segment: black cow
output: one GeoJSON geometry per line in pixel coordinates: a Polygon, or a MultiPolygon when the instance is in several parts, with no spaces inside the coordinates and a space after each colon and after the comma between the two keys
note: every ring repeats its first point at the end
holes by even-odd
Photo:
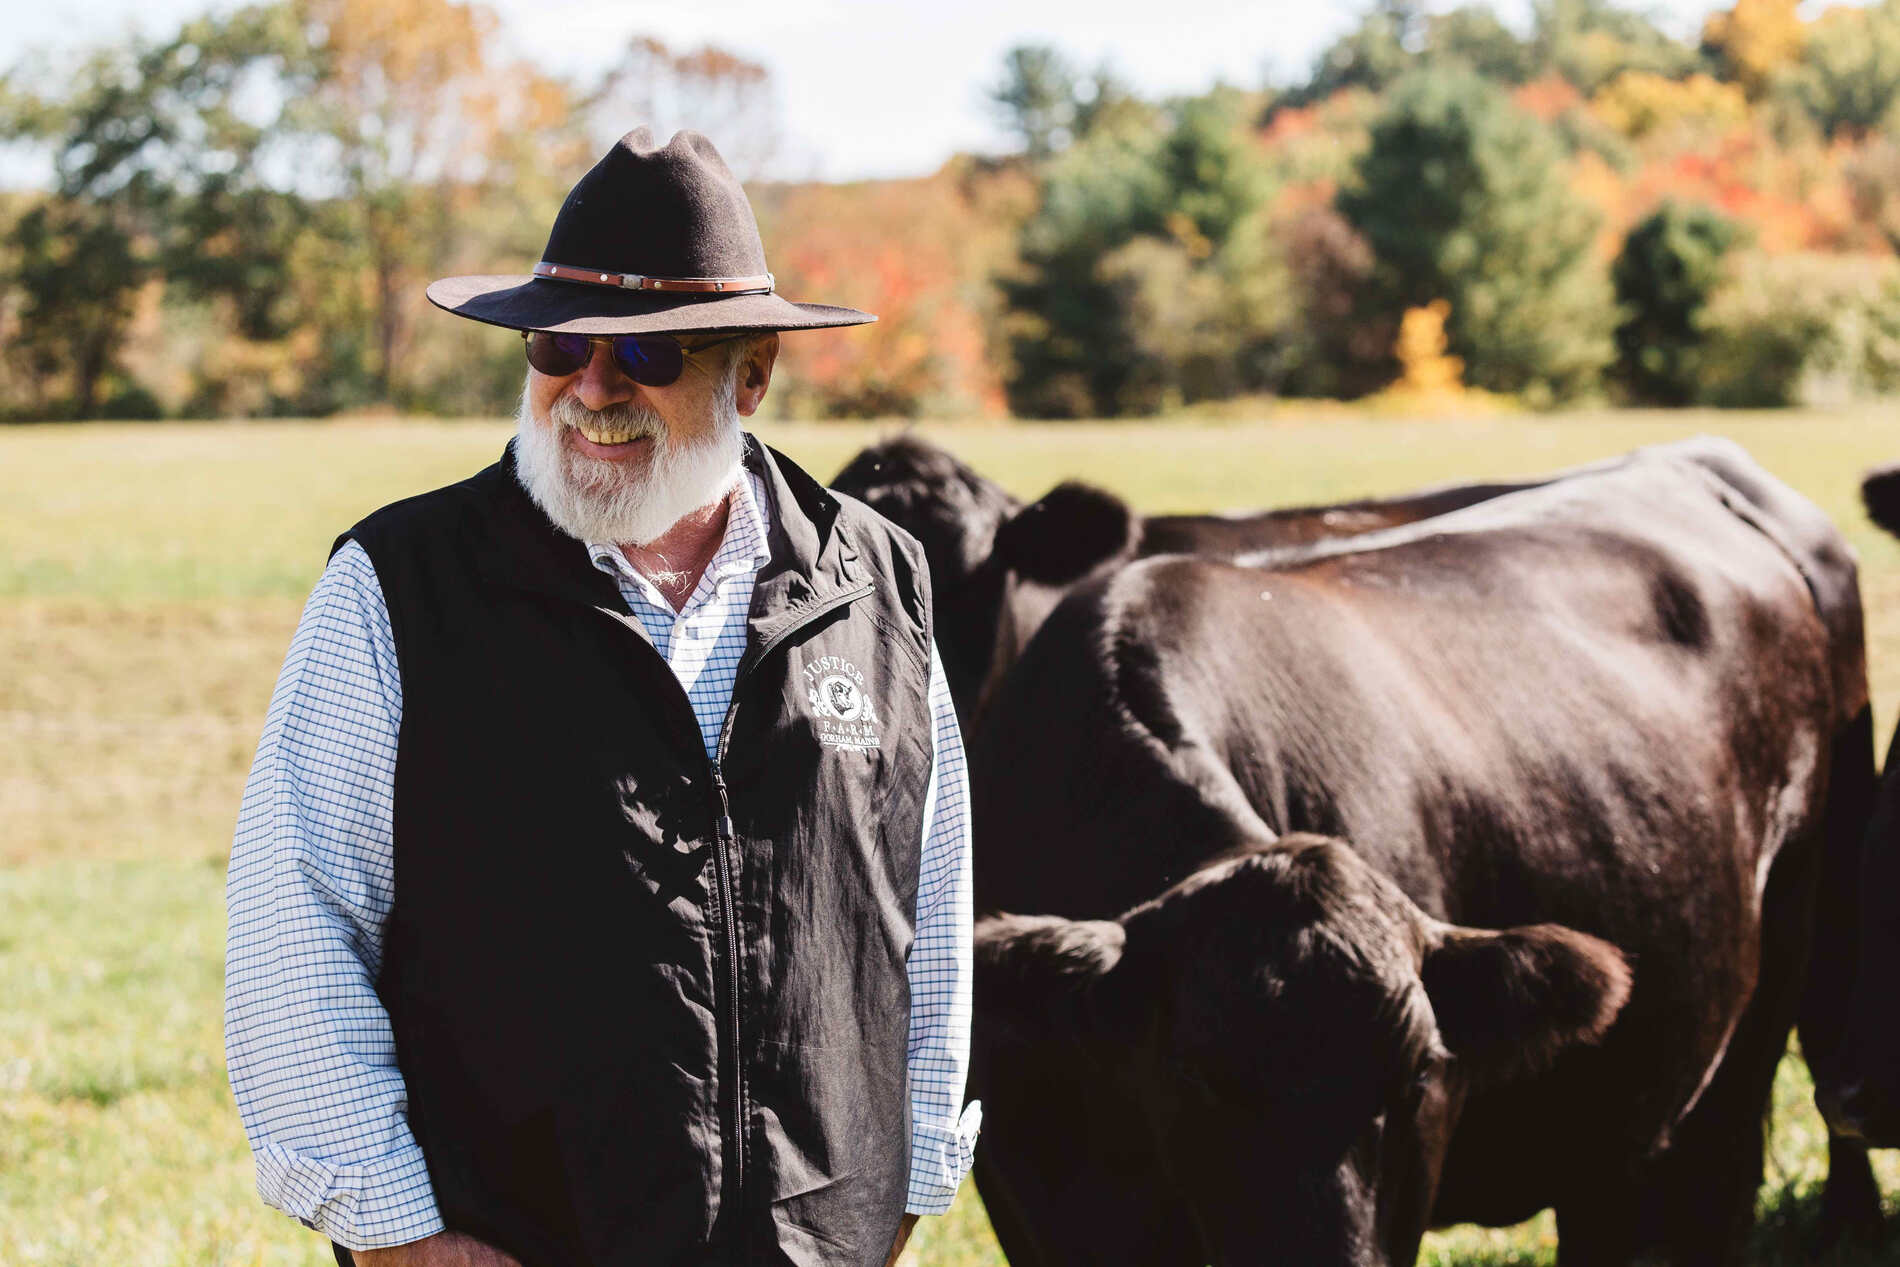
{"type": "MultiPolygon", "coordinates": [[[[1858,590],[1852,555],[1820,513],[1725,442],[1667,446],[1422,523],[1237,564],[1183,556],[1139,561],[1078,588],[1050,615],[999,688],[971,747],[978,908],[1083,920],[984,925],[972,1087],[988,1106],[977,1181],[1012,1264],[1411,1263],[1426,1223],[1511,1223],[1554,1205],[1566,1264],[1626,1263],[1647,1249],[1676,1264],[1735,1262],[1752,1221],[1771,1080],[1805,995],[1816,885],[1857,855],[1872,773],[1858,590]],[[1611,946],[1635,969],[1627,997],[1611,946]]],[[[1873,1194],[1863,1154],[1836,1155],[1861,1208],[1873,1194]]]]}
{"type": "MultiPolygon", "coordinates": [[[[1813,1061],[1819,1106],[1830,1125],[1879,1147],[1900,1147],[1900,1005],[1895,1004],[1900,987],[1900,745],[1899,728],[1889,746],[1866,839],[1859,893],[1864,898],[1859,955],[1848,1033],[1834,1063],[1813,1061]]],[[[1870,519],[1887,531],[1900,537],[1900,465],[1869,472],[1862,485],[1862,499],[1870,519]]]]}
{"type": "Polygon", "coordinates": [[[1431,488],[1400,497],[1227,515],[1141,516],[1113,493],[1076,482],[1063,482],[1034,503],[1024,504],[947,452],[914,436],[904,435],[862,450],[833,478],[831,487],[861,499],[922,542],[932,571],[937,640],[948,683],[966,724],[978,716],[983,693],[1007,668],[1058,600],[1083,580],[1140,557],[1170,554],[1221,556],[1347,537],[1417,521],[1527,487],[1521,483],[1475,483],[1431,488]]]}
{"type": "MultiPolygon", "coordinates": [[[[1410,1262],[1431,1213],[1434,1186],[1469,1084],[1543,1071],[1565,1047],[1600,1041],[1631,992],[1627,961],[1612,945],[1553,924],[1493,932],[1433,920],[1343,841],[1296,834],[1220,858],[1161,896],[1114,921],[1004,916],[980,921],[975,936],[986,1023],[1021,1027],[1013,1038],[1032,1042],[1055,1024],[1123,1080],[1209,1254],[1219,1263],[1410,1262]]],[[[1168,1260],[1202,1261],[1185,1236],[1168,1260]]],[[[1147,1251],[1123,1261],[1159,1262],[1147,1251]]]]}

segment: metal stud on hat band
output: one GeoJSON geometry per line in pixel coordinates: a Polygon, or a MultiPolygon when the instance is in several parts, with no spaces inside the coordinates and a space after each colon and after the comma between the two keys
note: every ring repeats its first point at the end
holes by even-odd
{"type": "Polygon", "coordinates": [[[775,282],[772,274],[723,277],[660,277],[630,273],[605,272],[542,261],[533,266],[534,276],[581,283],[628,289],[689,293],[751,294],[773,293],[775,282]]]}

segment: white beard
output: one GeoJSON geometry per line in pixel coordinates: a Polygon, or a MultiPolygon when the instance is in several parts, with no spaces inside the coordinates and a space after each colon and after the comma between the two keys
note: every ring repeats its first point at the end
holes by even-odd
{"type": "Polygon", "coordinates": [[[558,529],[582,541],[645,545],[658,538],[686,515],[718,500],[737,486],[743,452],[743,434],[736,406],[736,372],[725,372],[712,404],[712,430],[704,439],[687,445],[674,441],[658,413],[627,401],[598,412],[605,422],[653,438],[651,459],[644,471],[630,472],[611,461],[591,458],[568,447],[561,433],[590,414],[571,393],[565,392],[551,405],[546,423],[534,417],[525,388],[518,411],[515,453],[518,480],[558,529]]]}

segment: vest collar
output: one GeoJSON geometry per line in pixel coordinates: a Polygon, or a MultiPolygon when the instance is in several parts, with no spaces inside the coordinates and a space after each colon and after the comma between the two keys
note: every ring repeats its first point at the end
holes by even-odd
{"type": "MultiPolygon", "coordinates": [[[[772,501],[767,539],[771,556],[758,573],[751,610],[755,637],[768,638],[813,608],[825,606],[866,586],[870,579],[840,518],[837,497],[797,466],[747,433],[744,438],[743,462],[760,476],[772,501]]],[[[622,614],[627,610],[613,578],[592,565],[585,544],[555,527],[518,480],[512,438],[499,461],[471,481],[488,496],[488,539],[479,555],[486,574],[501,584],[622,614]]]]}

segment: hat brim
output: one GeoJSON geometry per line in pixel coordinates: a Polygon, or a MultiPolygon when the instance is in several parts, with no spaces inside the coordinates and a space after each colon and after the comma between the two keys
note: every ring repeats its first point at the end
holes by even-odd
{"type": "Polygon", "coordinates": [[[596,335],[721,331],[771,331],[828,328],[866,324],[878,319],[872,314],[845,307],[787,301],[775,294],[693,295],[623,289],[528,276],[476,275],[437,279],[425,291],[431,303],[455,315],[507,328],[596,335]]]}

